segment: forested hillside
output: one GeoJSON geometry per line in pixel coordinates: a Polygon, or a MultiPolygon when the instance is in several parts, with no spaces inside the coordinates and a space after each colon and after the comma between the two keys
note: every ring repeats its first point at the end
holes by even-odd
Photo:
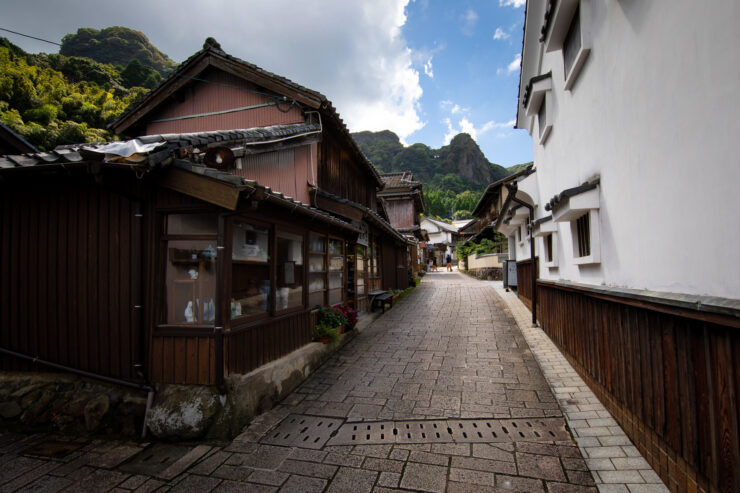
{"type": "Polygon", "coordinates": [[[461,133],[454,137],[449,144],[439,149],[433,149],[424,144],[418,143],[405,147],[393,132],[387,130],[378,132],[361,132],[352,134],[361,149],[379,171],[385,173],[401,171],[412,171],[415,179],[423,182],[428,215],[452,219],[468,219],[482,192],[490,184],[508,175],[514,171],[488,161],[476,143],[469,134],[461,133]]]}
{"type": "Polygon", "coordinates": [[[153,68],[144,66],[137,60],[132,60],[124,66],[99,63],[89,58],[56,54],[28,54],[4,38],[0,38],[0,120],[40,149],[49,150],[59,145],[110,140],[114,137],[105,127],[111,121],[121,114],[128,105],[161,80],[161,75],[153,68]]]}

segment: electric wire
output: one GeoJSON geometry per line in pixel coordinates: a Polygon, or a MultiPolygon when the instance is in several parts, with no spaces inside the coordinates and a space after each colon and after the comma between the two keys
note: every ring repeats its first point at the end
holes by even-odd
{"type": "Polygon", "coordinates": [[[0,30],[12,33],[18,35],[33,39],[52,44],[59,46],[62,46],[61,43],[56,42],[33,36],[18,32],[14,31],[4,28],[0,27],[0,30]]]}

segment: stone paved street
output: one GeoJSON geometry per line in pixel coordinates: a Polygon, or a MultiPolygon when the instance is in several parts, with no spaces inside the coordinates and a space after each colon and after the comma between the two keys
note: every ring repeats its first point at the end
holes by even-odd
{"type": "Polygon", "coordinates": [[[329,423],[359,428],[378,421],[389,422],[388,437],[398,421],[413,420],[412,425],[426,425],[429,431],[435,424],[475,419],[524,423],[565,423],[562,411],[507,305],[491,286],[456,273],[430,273],[412,293],[367,327],[276,408],[260,416],[231,443],[191,444],[177,453],[145,444],[93,441],[38,434],[27,436],[0,432],[0,491],[140,491],[377,492],[405,490],[435,492],[483,492],[516,491],[578,492],[597,491],[593,476],[576,443],[567,434],[556,441],[548,434],[525,440],[510,439],[515,430],[503,438],[444,439],[447,435],[421,443],[404,443],[403,432],[381,443],[333,445],[331,440],[285,445],[275,444],[276,427],[302,415],[323,418],[309,421],[325,427],[329,423]],[[66,442],[71,449],[55,458],[33,453],[35,444],[51,441],[66,442]],[[158,458],[163,457],[160,469],[137,466],[135,461],[145,456],[158,458]]]}

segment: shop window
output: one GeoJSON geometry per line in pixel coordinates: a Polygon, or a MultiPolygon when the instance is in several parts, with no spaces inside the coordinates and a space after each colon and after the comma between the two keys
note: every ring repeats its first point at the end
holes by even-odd
{"type": "Polygon", "coordinates": [[[373,236],[373,240],[370,246],[369,259],[369,272],[370,277],[375,278],[380,277],[379,256],[379,246],[377,242],[378,238],[373,236]]]}
{"type": "Polygon", "coordinates": [[[359,245],[356,248],[355,262],[356,260],[356,291],[358,300],[365,298],[366,292],[366,263],[367,259],[366,254],[366,247],[359,245]]]}
{"type": "Polygon", "coordinates": [[[309,306],[312,307],[325,304],[325,295],[327,287],[326,281],[327,269],[327,240],[326,236],[319,235],[312,233],[309,236],[308,273],[309,306]]]}
{"type": "Polygon", "coordinates": [[[278,230],[276,234],[277,252],[277,278],[276,301],[276,311],[294,308],[303,307],[303,236],[278,230]]]}
{"type": "Polygon", "coordinates": [[[215,317],[214,297],[215,293],[215,261],[216,253],[215,240],[172,240],[167,242],[167,270],[166,274],[167,294],[167,323],[176,325],[187,324],[208,325],[213,324],[215,317]]]}
{"type": "Polygon", "coordinates": [[[344,287],[344,243],[342,239],[329,238],[329,245],[328,268],[328,304],[333,305],[341,303],[345,300],[343,295],[344,287]]]}
{"type": "Polygon", "coordinates": [[[268,314],[270,307],[271,281],[269,256],[270,246],[270,230],[266,227],[238,221],[233,221],[232,260],[232,284],[231,317],[254,316],[268,314]]]}

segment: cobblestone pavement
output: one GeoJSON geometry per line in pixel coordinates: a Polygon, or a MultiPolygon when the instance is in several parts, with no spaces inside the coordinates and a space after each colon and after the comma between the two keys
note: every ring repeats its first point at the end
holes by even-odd
{"type": "Polygon", "coordinates": [[[397,491],[455,492],[546,491],[551,493],[597,491],[586,461],[570,435],[540,433],[519,441],[517,432],[539,422],[565,426],[562,411],[506,304],[491,287],[457,273],[428,274],[420,286],[350,342],[276,408],[260,416],[230,444],[206,443],[177,448],[136,443],[105,442],[46,435],[0,434],[0,491],[141,491],[374,492],[397,491]],[[281,428],[294,420],[342,430],[387,424],[369,443],[335,442],[343,433],[297,441],[316,430],[281,428]],[[462,434],[455,426],[489,427],[501,422],[506,435],[462,434]],[[410,424],[430,431],[427,439],[406,440],[404,427],[410,424]]]}

